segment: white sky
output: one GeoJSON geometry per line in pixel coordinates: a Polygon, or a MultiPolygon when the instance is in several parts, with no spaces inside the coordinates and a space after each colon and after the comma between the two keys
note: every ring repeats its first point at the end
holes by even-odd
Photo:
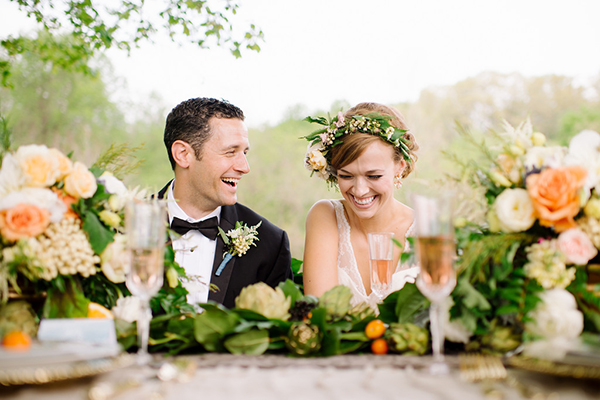
{"type": "MultiPolygon", "coordinates": [[[[226,99],[244,109],[249,125],[279,122],[289,107],[302,103],[310,113],[319,109],[328,109],[334,100],[346,100],[352,104],[362,101],[390,103],[417,99],[421,90],[430,86],[451,84],[484,71],[518,72],[528,76],[555,74],[573,76],[584,82],[600,73],[600,1],[593,0],[328,0],[239,0],[240,10],[233,22],[251,22],[261,27],[265,35],[261,53],[247,52],[237,60],[224,49],[202,50],[190,44],[182,47],[160,40],[161,44],[147,45],[133,51],[131,56],[115,51],[109,53],[117,75],[126,78],[127,84],[120,95],[135,100],[147,99],[152,90],[160,95],[169,108],[190,97],[208,96],[226,99]]],[[[24,26],[12,1],[0,0],[0,38],[9,33],[16,34],[24,26]]]]}

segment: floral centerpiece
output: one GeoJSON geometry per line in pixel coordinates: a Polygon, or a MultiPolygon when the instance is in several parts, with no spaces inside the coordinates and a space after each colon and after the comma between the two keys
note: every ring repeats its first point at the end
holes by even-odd
{"type": "Polygon", "coordinates": [[[468,161],[453,154],[447,154],[460,168],[460,172],[448,180],[460,188],[457,227],[459,256],[458,265],[458,284],[452,295],[452,304],[448,304],[451,316],[446,335],[451,340],[466,343],[467,348],[503,352],[513,350],[522,343],[536,340],[563,349],[584,331],[600,332],[600,299],[587,289],[587,265],[597,256],[600,243],[600,133],[584,131],[572,138],[568,147],[547,145],[545,135],[534,130],[530,122],[526,121],[515,128],[505,122],[503,134],[492,133],[487,142],[459,127],[462,138],[478,149],[480,158],[468,161]]]}
{"type": "Polygon", "coordinates": [[[123,210],[126,201],[139,194],[126,188],[122,181],[106,169],[124,152],[114,147],[90,170],[82,162],[74,161],[59,150],[41,145],[25,145],[4,155],[0,171],[0,230],[1,242],[0,265],[0,297],[5,303],[10,293],[46,293],[43,317],[84,317],[88,315],[88,306],[91,300],[109,308],[115,304],[117,298],[128,293],[124,286],[126,257],[124,253],[123,210]]]}

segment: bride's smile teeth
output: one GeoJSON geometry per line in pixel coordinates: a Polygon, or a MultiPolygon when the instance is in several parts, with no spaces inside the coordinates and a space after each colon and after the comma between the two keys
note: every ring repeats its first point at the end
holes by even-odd
{"type": "Polygon", "coordinates": [[[229,185],[233,187],[236,187],[239,182],[240,179],[234,178],[222,178],[222,181],[229,185]]]}
{"type": "Polygon", "coordinates": [[[353,196],[354,201],[359,205],[367,205],[373,202],[375,198],[375,196],[359,199],[353,196]]]}

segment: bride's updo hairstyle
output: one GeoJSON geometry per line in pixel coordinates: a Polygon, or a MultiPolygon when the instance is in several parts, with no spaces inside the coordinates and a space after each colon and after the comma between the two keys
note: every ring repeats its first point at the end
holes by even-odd
{"type": "MultiPolygon", "coordinates": [[[[331,165],[336,171],[353,162],[362,154],[371,143],[379,140],[394,148],[394,162],[401,162],[404,158],[401,150],[378,136],[373,135],[366,133],[356,133],[340,137],[343,143],[336,146],[331,149],[331,165]]],[[[413,169],[418,157],[415,153],[419,147],[414,137],[410,132],[401,113],[396,109],[381,104],[368,102],[358,104],[347,111],[344,117],[347,118],[358,115],[366,115],[374,113],[390,117],[389,123],[399,129],[408,131],[402,135],[406,141],[409,158],[412,160],[406,166],[402,173],[401,179],[407,177],[413,169]]]]}

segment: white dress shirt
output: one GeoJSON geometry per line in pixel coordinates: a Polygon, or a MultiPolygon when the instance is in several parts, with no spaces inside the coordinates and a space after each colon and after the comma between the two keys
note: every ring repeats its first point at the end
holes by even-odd
{"type": "MultiPolygon", "coordinates": [[[[216,240],[211,240],[198,231],[194,230],[190,230],[185,234],[177,238],[172,236],[175,260],[185,271],[188,279],[182,279],[182,283],[189,293],[187,297],[188,303],[192,304],[203,303],[208,300],[209,288],[216,248],[216,240]]],[[[221,207],[219,207],[209,214],[202,218],[197,220],[190,218],[179,206],[175,200],[173,193],[174,180],[169,187],[167,193],[167,206],[170,225],[174,217],[190,222],[198,222],[216,216],[220,222],[221,207]]]]}

